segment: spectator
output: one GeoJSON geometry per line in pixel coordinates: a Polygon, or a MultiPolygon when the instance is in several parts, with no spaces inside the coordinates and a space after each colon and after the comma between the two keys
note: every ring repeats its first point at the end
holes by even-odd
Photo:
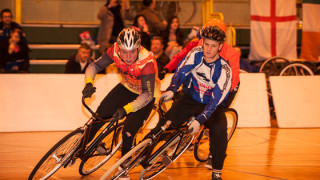
{"type": "Polygon", "coordinates": [[[28,72],[29,64],[29,49],[27,44],[22,39],[22,31],[19,29],[15,29],[10,33],[10,37],[4,40],[0,43],[0,72],[28,72]]]}
{"type": "MultiPolygon", "coordinates": [[[[166,64],[169,63],[170,60],[168,56],[164,53],[163,48],[164,46],[162,37],[158,36],[154,36],[151,41],[151,50],[155,59],[156,59],[158,68],[158,73],[161,72],[166,64]]],[[[163,79],[163,77],[158,77],[161,79],[163,79]]]]}
{"type": "Polygon", "coordinates": [[[10,37],[10,31],[15,30],[13,29],[18,29],[22,30],[21,26],[15,22],[12,21],[13,17],[12,13],[10,9],[3,9],[1,12],[0,32],[0,42],[10,37]]]}
{"type": "Polygon", "coordinates": [[[180,52],[182,49],[184,39],[183,32],[180,28],[179,23],[178,17],[176,16],[174,16],[169,19],[169,24],[166,29],[162,34],[162,35],[164,42],[165,48],[164,46],[165,52],[170,59],[176,54],[180,52]]]}
{"type": "Polygon", "coordinates": [[[133,26],[131,27],[138,31],[141,38],[141,45],[148,50],[150,50],[150,39],[148,26],[146,22],[146,18],[142,15],[137,15],[134,20],[133,26]]]}
{"type": "Polygon", "coordinates": [[[164,20],[161,20],[155,11],[156,4],[156,0],[143,0],[143,5],[144,5],[138,14],[144,15],[146,17],[147,23],[149,27],[149,31],[151,35],[160,35],[160,31],[165,30],[166,27],[168,23],[164,20]]]}
{"type": "Polygon", "coordinates": [[[100,8],[98,15],[98,18],[101,22],[99,29],[97,40],[98,40],[98,44],[100,45],[99,50],[102,55],[106,50],[109,46],[110,46],[115,42],[116,42],[117,37],[120,32],[125,26],[124,21],[125,19],[132,20],[133,17],[132,12],[129,7],[130,7],[129,0],[123,0],[122,4],[121,5],[119,0],[107,0],[107,2],[104,6],[100,8]]]}
{"type": "Polygon", "coordinates": [[[70,57],[66,65],[65,73],[72,73],[76,74],[81,73],[85,73],[86,70],[89,64],[94,61],[90,58],[91,52],[91,48],[88,44],[84,43],[79,46],[77,54],[70,57]]]}

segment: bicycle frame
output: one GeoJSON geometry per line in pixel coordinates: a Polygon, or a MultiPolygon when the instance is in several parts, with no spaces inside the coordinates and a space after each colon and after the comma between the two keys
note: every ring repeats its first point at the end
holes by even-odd
{"type": "MultiPolygon", "coordinates": [[[[162,128],[151,137],[152,141],[149,148],[144,149],[144,152],[140,154],[137,160],[141,158],[139,157],[146,156],[140,163],[143,168],[146,168],[151,165],[149,162],[151,160],[155,157],[165,148],[180,135],[180,139],[178,144],[177,147],[181,144],[182,138],[186,132],[188,128],[188,126],[191,121],[188,122],[187,125],[181,127],[177,127],[172,124],[171,121],[167,121],[165,125],[161,127],[162,128]],[[160,135],[164,132],[171,134],[175,132],[166,143],[163,144],[156,152],[152,153],[153,150],[157,144],[160,138],[160,135]],[[173,128],[172,130],[166,131],[166,130],[169,126],[173,128]]],[[[162,105],[163,101],[161,100],[160,99],[158,108],[159,114],[159,121],[165,121],[168,119],[167,118],[163,109],[162,110],[162,105]]],[[[177,148],[176,148],[172,157],[175,157],[177,150],[177,148]]],[[[172,162],[172,158],[171,160],[170,164],[172,162]]]]}
{"type": "Polygon", "coordinates": [[[92,116],[85,124],[82,128],[83,128],[84,132],[83,138],[80,140],[79,144],[83,143],[82,144],[80,151],[79,158],[83,160],[85,160],[90,157],[90,156],[94,150],[96,148],[97,144],[101,142],[100,140],[102,137],[106,132],[108,130],[113,127],[114,127],[114,129],[111,147],[110,151],[112,151],[113,145],[115,144],[116,138],[117,129],[119,122],[118,124],[119,119],[114,118],[104,119],[101,118],[89,108],[85,102],[85,98],[82,98],[82,103],[87,110],[92,114],[92,116]],[[88,141],[89,136],[91,128],[93,123],[97,123],[99,122],[106,122],[104,123],[110,122],[107,126],[93,141],[89,146],[90,147],[86,148],[88,141]]]}

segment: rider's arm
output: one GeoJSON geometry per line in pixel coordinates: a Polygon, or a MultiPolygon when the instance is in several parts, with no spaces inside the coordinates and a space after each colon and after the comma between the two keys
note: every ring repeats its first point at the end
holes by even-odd
{"type": "Polygon", "coordinates": [[[211,99],[207,105],[205,107],[203,111],[200,115],[197,116],[196,120],[199,121],[200,124],[202,124],[210,118],[212,114],[216,109],[218,105],[226,99],[230,91],[231,86],[232,82],[232,74],[230,66],[229,67],[226,63],[225,65],[223,65],[221,70],[221,74],[218,80],[216,85],[213,90],[212,94],[211,99]]]}
{"type": "Polygon", "coordinates": [[[164,68],[167,68],[169,71],[170,72],[177,68],[178,65],[182,59],[186,57],[186,56],[190,51],[192,49],[198,44],[199,40],[194,40],[192,41],[191,41],[186,45],[184,49],[181,50],[178,54],[174,55],[170,61],[164,68]]]}
{"type": "Polygon", "coordinates": [[[125,109],[127,114],[129,114],[131,112],[135,112],[140,109],[147,105],[154,97],[155,83],[155,72],[154,63],[152,62],[147,63],[145,66],[142,70],[141,75],[142,73],[141,78],[142,92],[135,100],[124,106],[124,110],[125,109]]]}
{"type": "Polygon", "coordinates": [[[191,72],[195,65],[195,56],[197,52],[201,47],[194,47],[181,62],[178,68],[172,78],[170,86],[167,88],[167,92],[169,90],[175,93],[176,93],[179,88],[184,81],[185,81],[187,77],[191,72]]]}
{"type": "Polygon", "coordinates": [[[92,83],[94,79],[96,74],[106,68],[106,67],[114,62],[110,56],[109,53],[109,51],[111,51],[113,50],[113,46],[108,50],[108,53],[104,53],[101,57],[97,59],[98,60],[90,64],[86,70],[85,75],[85,79],[86,83],[92,83]]]}

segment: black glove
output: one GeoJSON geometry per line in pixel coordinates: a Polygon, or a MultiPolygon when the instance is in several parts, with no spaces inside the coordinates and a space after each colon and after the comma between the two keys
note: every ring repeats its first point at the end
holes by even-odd
{"type": "Polygon", "coordinates": [[[159,79],[162,80],[169,71],[167,68],[164,68],[163,70],[159,72],[159,79]]]}
{"type": "Polygon", "coordinates": [[[124,118],[127,114],[124,108],[119,108],[113,116],[113,118],[119,119],[119,120],[124,118]]]}
{"type": "Polygon", "coordinates": [[[92,94],[96,91],[96,87],[93,87],[92,83],[87,83],[85,87],[82,92],[84,98],[89,98],[87,97],[91,98],[92,94]]]}

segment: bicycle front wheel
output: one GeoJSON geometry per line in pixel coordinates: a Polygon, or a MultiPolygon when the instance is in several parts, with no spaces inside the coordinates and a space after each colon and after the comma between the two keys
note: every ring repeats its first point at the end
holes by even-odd
{"type": "Polygon", "coordinates": [[[142,170],[140,174],[139,179],[152,179],[163,171],[173,162],[181,155],[182,155],[184,151],[188,148],[192,141],[194,137],[193,135],[188,134],[184,134],[180,143],[180,136],[177,137],[152,159],[148,163],[153,165],[147,167],[142,170]]]}
{"type": "Polygon", "coordinates": [[[132,149],[127,153],[104,174],[100,179],[100,180],[104,180],[108,178],[110,180],[116,179],[120,177],[121,175],[125,173],[129,173],[130,170],[137,166],[136,164],[141,162],[142,159],[141,158],[142,152],[149,146],[152,141],[152,140],[148,138],[140,143],[132,149]]]}
{"type": "MultiPolygon", "coordinates": [[[[196,160],[200,162],[205,162],[208,160],[210,152],[209,147],[209,129],[205,127],[198,137],[197,141],[195,142],[194,149],[194,155],[196,160]]],[[[227,108],[225,111],[225,113],[227,121],[227,135],[228,141],[231,139],[234,133],[237,126],[238,120],[238,115],[236,110],[232,108],[227,108]]]]}
{"type": "Polygon", "coordinates": [[[63,138],[48,151],[42,158],[35,167],[31,173],[28,179],[31,180],[35,180],[39,179],[43,180],[48,178],[53,174],[62,166],[69,161],[79,144],[83,136],[84,131],[83,130],[79,128],[72,132],[67,135],[63,138]]]}
{"type": "Polygon", "coordinates": [[[79,168],[79,173],[84,176],[90,174],[95,171],[108,161],[116,152],[120,147],[122,144],[122,132],[124,124],[125,123],[120,123],[115,133],[115,140],[113,149],[112,147],[111,147],[114,135],[114,127],[108,130],[101,139],[101,142],[97,143],[97,145],[95,149],[88,159],[83,160],[80,165],[79,168]]]}

